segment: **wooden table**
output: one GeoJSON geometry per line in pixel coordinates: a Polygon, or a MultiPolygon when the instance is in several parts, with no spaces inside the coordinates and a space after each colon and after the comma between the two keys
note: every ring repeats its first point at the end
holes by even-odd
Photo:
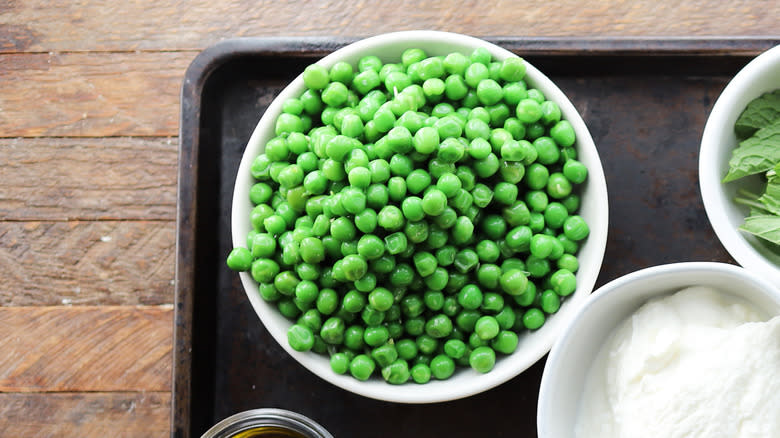
{"type": "Polygon", "coordinates": [[[133,2],[0,0],[0,278],[0,436],[148,437],[169,435],[174,287],[176,185],[180,86],[186,67],[201,50],[221,40],[239,36],[316,35],[365,36],[394,30],[428,28],[485,36],[777,36],[780,3],[772,0],[692,1],[561,0],[553,4],[469,1],[435,4],[406,0],[390,2],[333,0],[318,2],[286,1],[139,1],[133,2]]]}

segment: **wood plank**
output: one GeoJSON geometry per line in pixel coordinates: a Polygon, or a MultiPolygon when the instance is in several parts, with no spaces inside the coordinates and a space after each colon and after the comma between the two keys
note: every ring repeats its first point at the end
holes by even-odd
{"type": "Polygon", "coordinates": [[[97,438],[111,437],[136,438],[169,437],[171,399],[170,392],[139,392],[137,393],[64,393],[60,394],[24,393],[8,393],[0,394],[0,437],[64,437],[97,438]]]}
{"type": "Polygon", "coordinates": [[[139,52],[135,53],[66,53],[10,54],[0,55],[0,137],[70,136],[75,137],[137,136],[177,136],[180,88],[185,70],[196,54],[192,52],[139,52]]]}
{"type": "Polygon", "coordinates": [[[622,0],[589,1],[585,0],[558,0],[553,6],[545,2],[527,2],[520,5],[512,0],[495,0],[488,5],[478,0],[438,2],[364,0],[359,2],[340,0],[309,2],[290,0],[275,1],[237,0],[218,2],[203,0],[165,0],[153,2],[116,2],[109,4],[99,0],[90,0],[77,2],[40,0],[5,0],[0,11],[0,50],[8,52],[92,50],[199,50],[226,38],[242,36],[320,35],[365,36],[385,32],[410,29],[438,29],[481,36],[500,35],[556,36],[631,36],[642,35],[665,36],[694,35],[702,36],[777,35],[777,18],[780,14],[780,3],[772,0],[722,0],[683,2],[668,0],[635,2],[622,0]]]}
{"type": "Polygon", "coordinates": [[[79,220],[116,219],[126,220],[151,219],[174,220],[176,213],[176,185],[178,142],[175,138],[122,138],[103,139],[30,138],[0,139],[0,167],[3,171],[3,183],[0,187],[0,220],[28,221],[33,220],[79,220]]]}
{"type": "Polygon", "coordinates": [[[173,319],[173,307],[168,305],[151,307],[112,306],[104,307],[85,306],[73,307],[20,307],[0,308],[0,383],[0,392],[170,391],[171,379],[173,319]]]}
{"type": "Polygon", "coordinates": [[[0,222],[0,276],[6,286],[0,289],[0,306],[31,306],[68,304],[89,305],[153,305],[173,303],[174,287],[175,241],[176,226],[174,221],[143,221],[139,222],[113,221],[73,222],[0,222]]]}

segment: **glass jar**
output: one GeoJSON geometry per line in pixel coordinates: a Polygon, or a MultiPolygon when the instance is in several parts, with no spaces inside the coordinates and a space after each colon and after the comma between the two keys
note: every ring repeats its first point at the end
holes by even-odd
{"type": "Polygon", "coordinates": [[[300,414],[282,409],[268,408],[261,408],[237,413],[221,421],[208,430],[201,438],[334,438],[331,434],[321,426],[312,420],[300,414]]]}

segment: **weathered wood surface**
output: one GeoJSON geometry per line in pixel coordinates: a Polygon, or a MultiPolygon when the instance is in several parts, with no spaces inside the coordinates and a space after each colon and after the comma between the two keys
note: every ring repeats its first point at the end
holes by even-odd
{"type": "Polygon", "coordinates": [[[562,0],[555,3],[480,2],[473,0],[450,2],[324,0],[315,2],[230,0],[221,2],[172,0],[131,2],[43,0],[0,0],[0,276],[4,283],[0,295],[0,436],[83,437],[167,437],[169,433],[175,242],[176,165],[180,86],[187,66],[200,50],[224,39],[243,36],[361,36],[406,29],[439,29],[481,36],[727,36],[778,36],[779,2],[771,0],[702,1],[606,1],[562,0]]]}
{"type": "Polygon", "coordinates": [[[175,223],[171,221],[146,221],[38,222],[27,221],[23,222],[0,222],[0,276],[5,286],[0,289],[0,306],[44,306],[68,304],[77,305],[156,305],[173,303],[175,251],[175,223]]]}
{"type": "Polygon", "coordinates": [[[396,30],[421,29],[447,30],[481,36],[510,35],[559,36],[700,35],[736,36],[745,35],[778,35],[777,20],[780,15],[780,4],[775,0],[691,1],[560,0],[554,3],[501,0],[487,2],[476,0],[435,2],[366,0],[357,2],[348,0],[299,1],[289,0],[236,0],[217,2],[202,0],[168,0],[149,2],[109,2],[90,0],[81,2],[38,0],[4,0],[0,6],[0,50],[7,52],[54,51],[180,50],[201,49],[223,39],[237,36],[320,35],[364,36],[396,30]]]}
{"type": "Polygon", "coordinates": [[[45,220],[174,220],[176,207],[176,185],[178,142],[176,138],[135,138],[122,137],[105,139],[33,138],[0,139],[0,168],[2,172],[2,183],[0,187],[0,220],[26,221],[45,220]]]}
{"type": "Polygon", "coordinates": [[[0,307],[0,382],[0,392],[26,392],[169,391],[171,379],[173,312],[172,305],[147,307],[120,306],[28,307],[0,307]]]}
{"type": "Polygon", "coordinates": [[[170,392],[161,392],[35,393],[0,393],[0,437],[80,438],[85,437],[147,438],[154,437],[164,437],[169,435],[170,392]]]}
{"type": "Polygon", "coordinates": [[[170,136],[178,135],[179,95],[184,72],[196,53],[192,52],[132,52],[128,53],[62,53],[0,54],[0,137],[53,137],[170,136]]]}

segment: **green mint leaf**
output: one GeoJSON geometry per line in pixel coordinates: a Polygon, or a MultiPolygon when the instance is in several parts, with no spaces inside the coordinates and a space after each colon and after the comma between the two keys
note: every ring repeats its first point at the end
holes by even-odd
{"type": "Polygon", "coordinates": [[[746,218],[743,224],[739,229],[780,246],[780,216],[770,215],[754,215],[746,218]]]}
{"type": "Polygon", "coordinates": [[[780,118],[780,89],[766,93],[750,102],[735,123],[735,132],[739,139],[743,139],[748,138],[760,129],[765,127],[780,118]]]}
{"type": "Polygon", "coordinates": [[[760,129],[751,137],[741,142],[739,146],[732,151],[732,157],[729,162],[730,169],[723,181],[728,182],[750,175],[768,171],[774,168],[776,163],[780,162],[780,119],[770,125],[760,129]]]}
{"type": "Polygon", "coordinates": [[[764,205],[765,209],[775,215],[780,216],[780,177],[776,176],[770,177],[768,181],[766,191],[758,200],[764,205]]]}

